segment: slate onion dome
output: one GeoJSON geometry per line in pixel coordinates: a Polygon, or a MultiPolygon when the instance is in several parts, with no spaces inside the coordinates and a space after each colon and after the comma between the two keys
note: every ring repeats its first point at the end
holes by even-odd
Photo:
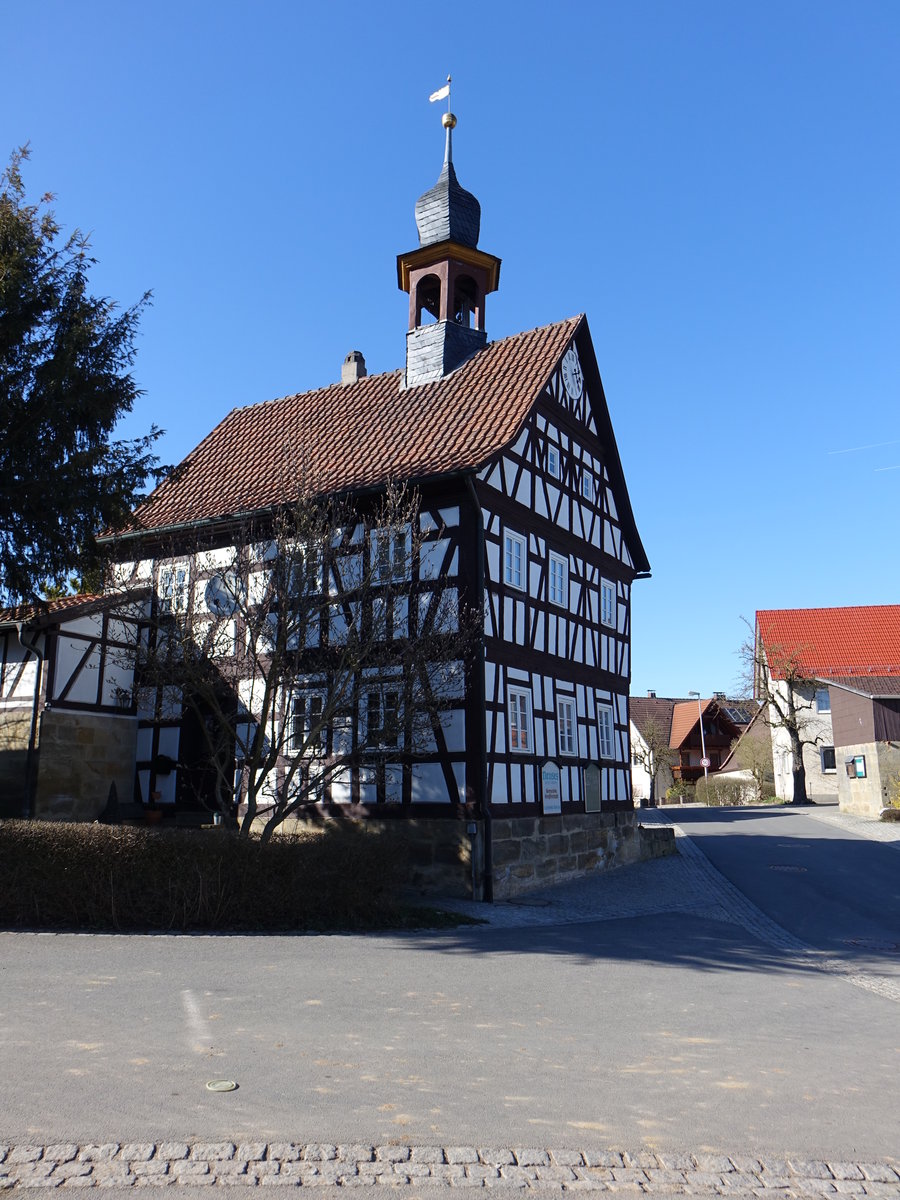
{"type": "Polygon", "coordinates": [[[419,244],[417,249],[397,256],[398,286],[409,295],[405,388],[441,379],[486,345],[485,297],[498,288],[501,261],[497,257],[478,249],[481,210],[478,200],[458,183],[452,160],[452,132],[458,121],[449,110],[441,119],[446,133],[444,163],[437,183],[416,201],[415,214],[419,244]]]}
{"type": "Polygon", "coordinates": [[[459,185],[452,159],[452,132],[458,122],[455,115],[447,111],[441,118],[446,131],[446,140],[443,166],[437,182],[416,201],[415,218],[419,236],[419,243],[422,247],[449,240],[471,248],[477,247],[480,228],[481,209],[477,198],[459,185]]]}

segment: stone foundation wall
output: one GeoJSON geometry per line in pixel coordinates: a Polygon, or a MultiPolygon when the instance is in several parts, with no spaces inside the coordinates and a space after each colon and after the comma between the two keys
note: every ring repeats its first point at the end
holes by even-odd
{"type": "Polygon", "coordinates": [[[651,858],[662,857],[675,852],[674,831],[666,827],[640,827],[637,812],[579,813],[529,818],[493,819],[494,897],[498,899],[515,896],[530,890],[651,858]]]}
{"type": "Polygon", "coordinates": [[[137,721],[135,717],[115,716],[46,709],[40,719],[38,774],[34,811],[35,818],[80,821],[93,821],[106,806],[111,783],[115,782],[119,802],[132,802],[134,788],[137,721]]]}
{"type": "MultiPolygon", "coordinates": [[[[589,813],[492,820],[495,900],[512,897],[533,889],[639,861],[675,853],[674,830],[663,826],[640,827],[637,812],[589,813]]],[[[449,819],[399,817],[395,819],[362,818],[366,827],[394,839],[409,860],[409,885],[424,894],[435,894],[471,899],[483,899],[484,821],[467,822],[449,819]]],[[[299,822],[285,822],[279,830],[287,834],[310,826],[299,822]]]]}
{"type": "Polygon", "coordinates": [[[0,712],[0,816],[21,817],[25,810],[25,789],[29,740],[31,728],[31,709],[6,709],[0,712]]]}
{"type": "Polygon", "coordinates": [[[890,806],[893,784],[900,776],[900,746],[891,742],[878,742],[836,747],[836,767],[840,810],[855,815],[877,818],[883,809],[890,806]],[[867,776],[861,779],[846,776],[845,760],[860,754],[865,756],[867,776]]]}

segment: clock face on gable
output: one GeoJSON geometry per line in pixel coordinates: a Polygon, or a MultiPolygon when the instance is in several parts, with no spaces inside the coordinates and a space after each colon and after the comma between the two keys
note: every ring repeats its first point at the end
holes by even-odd
{"type": "Polygon", "coordinates": [[[575,400],[581,396],[583,389],[583,375],[577,353],[573,345],[566,353],[562,362],[562,376],[566,392],[571,400],[575,400]]]}

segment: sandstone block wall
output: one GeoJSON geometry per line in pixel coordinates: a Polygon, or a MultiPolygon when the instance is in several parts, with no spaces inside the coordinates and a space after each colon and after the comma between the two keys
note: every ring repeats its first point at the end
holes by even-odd
{"type": "Polygon", "coordinates": [[[8,709],[0,713],[0,816],[21,817],[25,809],[25,788],[27,764],[27,751],[31,727],[31,709],[8,709]]]}
{"type": "Polygon", "coordinates": [[[137,718],[103,715],[46,709],[40,719],[38,775],[34,812],[35,818],[83,821],[93,821],[106,805],[111,783],[115,782],[119,801],[124,803],[132,801],[134,788],[137,718]]]}
{"type": "MultiPolygon", "coordinates": [[[[635,812],[599,813],[493,819],[494,898],[509,898],[536,888],[675,852],[674,830],[664,827],[641,828],[635,812]]],[[[394,819],[363,818],[365,826],[393,838],[409,863],[409,884],[421,893],[483,899],[484,845],[484,821],[399,817],[394,819]]],[[[280,829],[286,834],[309,825],[287,821],[280,829]]]]}
{"type": "Polygon", "coordinates": [[[641,828],[635,812],[601,812],[493,820],[494,895],[496,899],[511,897],[536,888],[562,882],[597,871],[606,870],[651,858],[661,857],[675,852],[674,830],[664,827],[641,828]]]}

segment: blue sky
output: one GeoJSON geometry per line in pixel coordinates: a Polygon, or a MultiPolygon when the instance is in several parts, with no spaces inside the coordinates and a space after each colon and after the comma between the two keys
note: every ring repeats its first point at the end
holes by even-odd
{"type": "Polygon", "coordinates": [[[633,504],[654,574],[633,589],[633,691],[673,695],[734,689],[745,617],[758,608],[893,603],[900,597],[896,518],[900,496],[900,154],[900,5],[893,0],[745,2],[489,2],[461,5],[209,0],[145,3],[0,0],[4,68],[0,76],[0,157],[30,139],[29,193],[54,191],[60,221],[93,232],[95,289],[129,305],[151,288],[155,300],[142,321],[136,375],[145,393],[123,432],[140,433],[154,421],[165,428],[164,460],[179,460],[231,407],[331,383],[349,349],[362,349],[371,372],[402,365],[408,299],[396,288],[395,255],[416,245],[413,202],[438,176],[443,148],[439,108],[426,98],[452,72],[457,175],[483,204],[481,247],[503,258],[501,287],[486,309],[492,339],[587,312],[633,504]]]}

